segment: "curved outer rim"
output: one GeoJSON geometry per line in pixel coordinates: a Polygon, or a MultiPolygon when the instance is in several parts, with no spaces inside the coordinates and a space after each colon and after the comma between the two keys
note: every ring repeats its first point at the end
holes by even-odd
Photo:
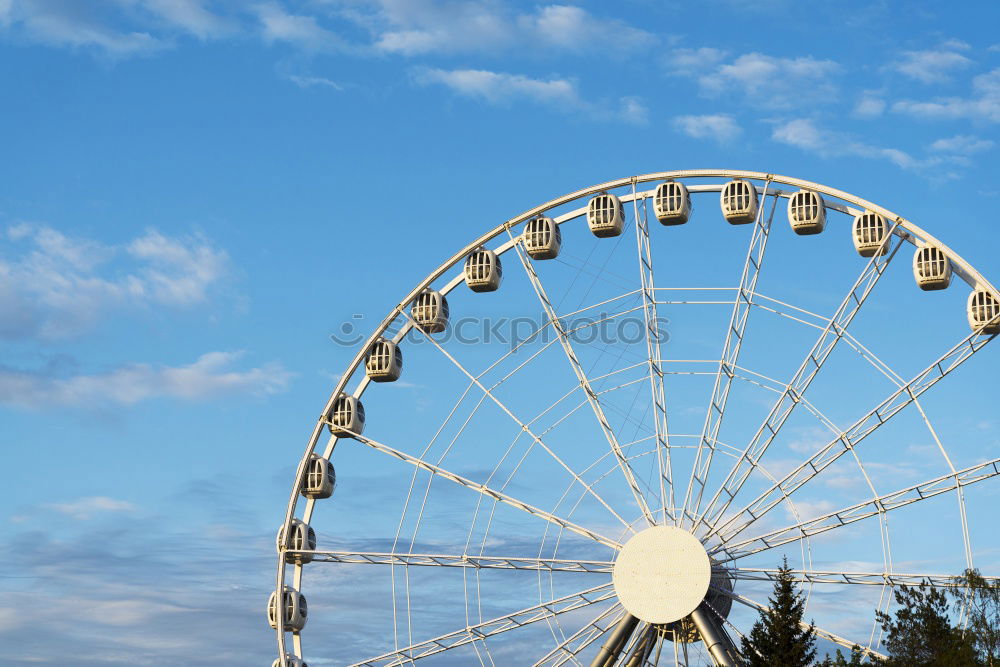
{"type": "MultiPolygon", "coordinates": [[[[953,271],[975,290],[986,290],[1000,300],[1000,292],[965,260],[936,238],[912,222],[879,205],[841,190],[798,178],[756,171],[716,169],[692,169],[656,172],[609,181],[578,190],[536,206],[510,219],[474,240],[449,258],[417,285],[382,321],[358,351],[338,381],[319,418],[298,466],[282,526],[286,533],[296,510],[305,464],[313,454],[322,433],[326,417],[336,396],[343,392],[359,367],[363,365],[368,349],[404,311],[418,294],[442,276],[457,263],[462,262],[469,253],[530,218],[578,199],[604,191],[656,181],[695,178],[739,178],[782,184],[819,193],[879,214],[896,225],[894,233],[915,246],[933,245],[942,250],[952,263],[953,271]]],[[[283,553],[279,552],[275,590],[281,590],[285,586],[286,564],[283,553]]],[[[278,656],[285,656],[286,648],[283,614],[278,614],[278,656]]],[[[584,207],[555,218],[559,223],[586,213],[584,207]]],[[[691,192],[721,191],[721,185],[706,187],[697,185],[689,187],[691,192]]],[[[295,565],[294,587],[300,590],[302,565],[295,565]]],[[[857,212],[825,200],[825,207],[847,213],[857,212]]],[[[359,397],[363,393],[369,382],[365,376],[352,394],[359,397]]],[[[306,501],[304,521],[309,522],[315,500],[306,501]]],[[[295,653],[301,656],[300,633],[293,633],[295,653]]],[[[462,280],[458,276],[440,291],[446,294],[462,280]]],[[[326,455],[331,455],[338,438],[331,436],[326,455]]],[[[394,338],[401,339],[410,328],[409,322],[394,338]]],[[[791,193],[772,190],[768,193],[788,197],[791,193]]],[[[509,240],[498,254],[514,246],[509,240]]],[[[632,201],[633,195],[619,197],[623,201],[632,201]]],[[[647,193],[636,192],[635,198],[644,197],[647,193]]]]}

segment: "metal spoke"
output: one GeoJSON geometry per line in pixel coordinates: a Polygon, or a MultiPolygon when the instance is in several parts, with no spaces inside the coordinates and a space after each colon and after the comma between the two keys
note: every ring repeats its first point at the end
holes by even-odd
{"type": "Polygon", "coordinates": [[[606,417],[602,406],[588,378],[584,372],[563,325],[549,299],[534,268],[524,255],[525,252],[520,244],[515,244],[515,250],[541,304],[551,324],[559,339],[572,368],[606,438],[618,461],[619,465],[640,509],[649,525],[654,525],[655,521],[635,478],[634,474],[606,417]]]}
{"type": "Polygon", "coordinates": [[[534,663],[532,667],[540,667],[544,665],[560,665],[570,660],[574,660],[576,656],[620,621],[625,612],[619,604],[615,603],[602,612],[589,623],[567,638],[548,653],[534,663]]]}
{"type": "Polygon", "coordinates": [[[896,228],[895,224],[884,242],[891,247],[885,256],[877,254],[871,258],[810,351],[803,360],[790,382],[750,441],[748,445],[706,507],[705,511],[695,522],[693,530],[706,521],[710,528],[709,534],[713,534],[714,526],[725,513],[731,503],[794,409],[799,400],[831,354],[847,328],[870,294],[903,241],[892,233],[896,228]],[[723,495],[725,500],[717,506],[723,495]]]}
{"type": "Polygon", "coordinates": [[[908,382],[900,387],[881,403],[778,482],[762,493],[748,505],[710,531],[709,536],[717,534],[722,543],[728,542],[733,537],[758,520],[777,505],[780,500],[800,488],[878,429],[912,402],[957,368],[995,337],[975,330],[908,382]],[[747,517],[742,524],[736,522],[742,517],[747,517]]]}
{"type": "Polygon", "coordinates": [[[642,212],[641,217],[634,182],[632,186],[633,203],[645,327],[644,334],[647,350],[649,379],[656,437],[657,462],[659,474],[661,508],[664,524],[668,513],[676,524],[677,519],[674,515],[674,488],[663,372],[660,362],[660,345],[662,338],[659,328],[659,320],[655,299],[655,286],[645,193],[642,199],[642,212]]]}
{"type": "Polygon", "coordinates": [[[614,594],[611,583],[608,583],[570,595],[555,599],[455,631],[353,664],[352,667],[388,667],[407,663],[424,658],[527,625],[552,618],[559,615],[613,598],[614,594]]]}
{"type": "Polygon", "coordinates": [[[554,524],[617,550],[623,546],[618,542],[598,534],[590,530],[519,500],[509,495],[463,477],[438,466],[408,454],[360,434],[351,433],[351,437],[377,451],[387,454],[416,467],[465,487],[550,522],[554,524]]]}
{"type": "Polygon", "coordinates": [[[683,510],[685,519],[695,522],[700,507],[716,447],[716,443],[724,417],[735,368],[738,363],[745,332],[751,310],[753,296],[763,263],[771,226],[778,199],[774,196],[770,214],[764,219],[768,189],[772,183],[768,179],[763,190],[762,204],[759,208],[734,302],[721,356],[716,373],[711,397],[708,405],[691,475],[686,489],[683,510]]]}
{"type": "Polygon", "coordinates": [[[930,480],[804,521],[794,525],[772,531],[757,537],[735,542],[728,546],[721,545],[713,548],[710,553],[717,554],[716,562],[727,562],[852,523],[920,501],[1000,475],[1000,458],[993,460],[930,480]]]}
{"type": "MultiPolygon", "coordinates": [[[[531,430],[528,425],[519,418],[501,401],[495,395],[492,390],[481,383],[478,377],[474,375],[450,353],[448,353],[432,336],[428,335],[424,337],[429,341],[471,381],[482,391],[530,437],[579,483],[624,526],[628,527],[629,523],[623,518],[589,485],[531,430]]],[[[409,313],[405,313],[407,318],[415,325],[409,313]]]]}
{"type": "Polygon", "coordinates": [[[573,572],[612,573],[613,561],[532,558],[520,557],[403,553],[381,552],[308,550],[287,550],[288,554],[308,554],[313,556],[313,562],[327,562],[351,564],[454,567],[476,569],[501,569],[554,572],[573,572]]]}
{"type": "MultiPolygon", "coordinates": [[[[806,629],[812,627],[813,632],[818,636],[848,649],[854,649],[856,646],[866,656],[881,660],[885,660],[886,656],[868,648],[861,646],[856,642],[850,641],[833,633],[816,626],[800,621],[799,624],[801,628],[806,629]]],[[[712,587],[712,590],[725,595],[735,601],[760,612],[767,611],[767,607],[747,597],[719,588],[712,587]]]]}
{"type": "MultiPolygon", "coordinates": [[[[962,575],[952,575],[925,573],[921,574],[907,573],[829,571],[809,570],[791,570],[789,573],[793,582],[815,584],[841,584],[862,585],[917,586],[924,583],[941,588],[959,588],[967,585],[962,575]]],[[[726,572],[736,580],[760,581],[778,581],[779,570],[770,568],[734,568],[726,572]]],[[[1000,577],[983,577],[991,585],[1000,584],[1000,577]]]]}

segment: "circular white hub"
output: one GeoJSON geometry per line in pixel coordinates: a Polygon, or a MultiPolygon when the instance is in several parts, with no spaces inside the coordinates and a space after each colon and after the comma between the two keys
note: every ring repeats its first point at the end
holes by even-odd
{"type": "Polygon", "coordinates": [[[699,540],[689,532],[673,526],[653,526],[636,534],[628,540],[619,553],[613,569],[613,584],[620,602],[629,613],[646,622],[661,624],[679,620],[690,614],[705,598],[711,577],[711,563],[706,551],[699,540]]]}

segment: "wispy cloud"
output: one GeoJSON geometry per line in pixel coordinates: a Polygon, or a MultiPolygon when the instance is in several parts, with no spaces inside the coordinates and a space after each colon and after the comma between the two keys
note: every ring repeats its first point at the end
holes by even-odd
{"type": "Polygon", "coordinates": [[[873,118],[882,115],[887,105],[886,101],[880,96],[873,92],[865,92],[856,105],[854,111],[854,115],[863,118],[873,118]]]}
{"type": "Polygon", "coordinates": [[[287,78],[301,88],[322,87],[329,88],[337,91],[341,91],[345,88],[333,80],[324,77],[303,75],[288,75],[287,78]]]}
{"type": "Polygon", "coordinates": [[[892,110],[896,112],[927,119],[968,119],[974,121],[1000,122],[1000,67],[986,73],[973,77],[971,94],[967,97],[939,97],[929,101],[901,100],[892,105],[892,110]]]}
{"type": "Polygon", "coordinates": [[[293,375],[276,362],[245,370],[235,370],[231,367],[243,354],[236,352],[210,352],[201,356],[193,363],[182,366],[153,366],[149,364],[130,364],[104,373],[63,375],[52,369],[32,372],[0,366],[0,404],[35,409],[51,409],[67,406],[93,407],[102,408],[111,405],[132,405],[145,400],[164,398],[187,400],[203,400],[238,395],[263,395],[281,392],[287,388],[293,375]]]}
{"type": "Polygon", "coordinates": [[[435,84],[443,85],[460,95],[484,101],[491,104],[505,106],[526,100],[568,113],[581,113],[595,119],[615,119],[637,124],[646,123],[647,109],[638,98],[628,97],[620,99],[617,105],[608,107],[584,100],[578,91],[575,81],[564,78],[536,79],[523,75],[472,69],[447,70],[434,68],[423,68],[415,71],[416,82],[424,85],[435,84]]]}
{"type": "Polygon", "coordinates": [[[33,337],[52,339],[76,335],[95,325],[108,310],[128,306],[159,304],[185,308],[205,301],[211,288],[225,276],[228,270],[228,254],[213,247],[201,236],[169,237],[153,229],[120,246],[106,245],[90,239],[70,237],[48,226],[22,223],[8,227],[6,234],[13,257],[0,257],[0,337],[11,339],[33,337]]]}
{"type": "Polygon", "coordinates": [[[32,40],[53,46],[74,47],[94,47],[112,56],[125,56],[157,49],[163,46],[162,41],[147,31],[114,28],[108,16],[110,8],[94,3],[62,2],[58,0],[8,0],[6,4],[0,3],[0,26],[16,29],[32,40]]]}
{"type": "Polygon", "coordinates": [[[601,43],[603,53],[624,52],[648,47],[655,42],[654,35],[613,18],[596,17],[581,7],[556,4],[541,6],[529,13],[515,13],[496,2],[441,2],[430,0],[419,2],[401,2],[397,0],[379,0],[374,15],[356,14],[362,23],[375,32],[374,47],[379,51],[410,56],[431,53],[479,52],[521,47],[536,49],[585,52],[596,42],[601,43]]]}
{"type": "Polygon", "coordinates": [[[319,25],[315,16],[288,13],[278,2],[271,2],[255,6],[255,10],[260,23],[261,36],[267,43],[282,42],[310,51],[334,51],[342,46],[342,41],[335,33],[319,25]]]}
{"type": "Polygon", "coordinates": [[[951,48],[903,52],[902,57],[892,65],[892,69],[910,78],[927,84],[948,82],[955,71],[968,67],[972,64],[972,60],[959,53],[954,49],[968,46],[961,43],[949,42],[945,46],[951,48]]]}
{"type": "Polygon", "coordinates": [[[66,503],[52,503],[44,505],[45,508],[68,516],[78,520],[89,520],[96,514],[111,512],[132,512],[136,510],[136,506],[127,501],[114,499],[104,496],[93,496],[66,503]]]}
{"type": "Polygon", "coordinates": [[[676,50],[666,61],[668,73],[696,79],[702,94],[711,98],[730,97],[735,93],[758,107],[778,109],[809,105],[820,99],[827,98],[837,91],[833,78],[842,68],[831,60],[819,60],[806,56],[794,58],[777,57],[755,52],[741,55],[730,61],[726,52],[711,48],[676,50]]]}
{"type": "Polygon", "coordinates": [[[968,155],[988,150],[996,144],[993,140],[983,139],[973,135],[956,135],[952,137],[939,139],[933,142],[930,146],[931,150],[962,155],[968,155]]]}
{"type": "Polygon", "coordinates": [[[722,144],[735,138],[741,134],[742,130],[733,117],[727,114],[711,114],[707,115],[687,115],[676,117],[673,122],[675,129],[691,137],[701,139],[710,139],[722,144]]]}
{"type": "Polygon", "coordinates": [[[917,158],[902,150],[889,147],[881,147],[864,142],[842,133],[819,127],[814,120],[807,118],[799,118],[778,124],[772,131],[772,139],[824,157],[849,156],[886,160],[903,169],[918,170],[942,164],[943,158],[935,156],[923,159],[917,158]]]}

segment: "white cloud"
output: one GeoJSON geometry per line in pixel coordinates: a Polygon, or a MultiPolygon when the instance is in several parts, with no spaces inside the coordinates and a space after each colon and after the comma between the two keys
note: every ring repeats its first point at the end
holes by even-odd
{"type": "Polygon", "coordinates": [[[320,87],[327,87],[337,91],[342,91],[344,87],[332,80],[323,77],[302,75],[288,75],[287,78],[301,88],[320,87]]]}
{"type": "Polygon", "coordinates": [[[966,155],[984,151],[993,147],[995,142],[991,140],[985,139],[970,135],[956,135],[952,137],[939,139],[932,143],[930,147],[932,150],[936,151],[966,155]]]}
{"type": "Polygon", "coordinates": [[[69,503],[52,503],[44,505],[45,508],[64,514],[78,520],[88,520],[95,514],[105,512],[133,512],[136,508],[132,503],[122,500],[118,500],[104,496],[84,497],[69,503]]]}
{"type": "Polygon", "coordinates": [[[875,159],[885,159],[903,169],[917,170],[939,165],[943,161],[938,156],[920,160],[899,149],[874,146],[857,140],[845,135],[818,127],[813,120],[806,118],[798,118],[777,125],[772,132],[772,139],[825,157],[846,156],[854,156],[875,159]]]}
{"type": "Polygon", "coordinates": [[[272,2],[256,6],[256,12],[260,23],[262,36],[266,42],[286,42],[303,49],[311,51],[331,51],[341,47],[341,41],[336,34],[320,26],[314,16],[288,14],[279,3],[272,2]]]}
{"type": "Polygon", "coordinates": [[[716,49],[705,48],[694,50],[677,50],[668,61],[668,72],[697,79],[702,94],[714,98],[724,97],[730,99],[737,94],[758,106],[766,108],[789,108],[812,105],[823,99],[827,99],[837,91],[832,79],[840,70],[840,66],[831,60],[819,60],[809,57],[785,58],[770,56],[757,52],[741,55],[726,64],[726,53],[716,49]]]}
{"type": "MultiPolygon", "coordinates": [[[[926,83],[939,83],[948,81],[953,71],[967,67],[973,63],[970,59],[952,50],[938,49],[940,50],[908,51],[903,53],[902,58],[891,66],[894,70],[910,78],[926,83]]],[[[946,44],[953,47],[960,43],[950,42],[946,44]]]]}
{"type": "Polygon", "coordinates": [[[886,107],[885,100],[873,94],[866,93],[858,102],[854,110],[854,115],[864,118],[871,118],[879,116],[883,113],[886,107]]]}
{"type": "Polygon", "coordinates": [[[683,48],[673,50],[665,59],[668,71],[673,74],[685,76],[696,76],[703,73],[707,70],[715,67],[728,57],[728,52],[710,47],[703,47],[695,49],[683,48]]]}
{"type": "Polygon", "coordinates": [[[434,68],[423,68],[416,71],[416,81],[424,85],[441,84],[463,96],[482,100],[492,104],[506,106],[526,99],[567,113],[582,113],[596,119],[616,119],[639,124],[646,122],[648,111],[637,97],[620,98],[618,105],[605,105],[584,100],[579,93],[574,81],[564,78],[536,79],[524,75],[495,72],[487,70],[467,69],[446,70],[434,68]]]}
{"type": "Polygon", "coordinates": [[[211,352],[203,355],[189,365],[176,367],[166,366],[155,367],[148,364],[130,364],[108,372],[88,375],[83,374],[61,377],[48,372],[32,372],[0,367],[0,403],[36,409],[75,406],[103,408],[112,405],[132,405],[145,400],[160,398],[188,400],[202,400],[243,394],[260,395],[274,394],[286,389],[293,375],[276,362],[241,371],[230,368],[243,354],[238,352],[211,352]]]}
{"type": "Polygon", "coordinates": [[[733,117],[727,114],[712,114],[708,115],[687,115],[676,117],[673,122],[676,129],[689,136],[700,139],[711,139],[721,144],[731,140],[740,135],[742,130],[733,117]]]}
{"type": "Polygon", "coordinates": [[[203,0],[140,0],[141,4],[148,10],[163,19],[169,24],[194,35],[201,39],[208,39],[223,36],[233,31],[234,27],[227,21],[206,9],[203,0]]]}
{"type": "Polygon", "coordinates": [[[374,45],[377,50],[405,55],[445,52],[478,52],[514,48],[545,50],[588,51],[594,43],[601,43],[602,53],[627,51],[647,47],[656,41],[650,33],[630,26],[616,19],[594,17],[586,10],[576,6],[556,4],[541,6],[530,13],[514,14],[498,3],[485,1],[455,2],[432,0],[378,0],[376,15],[354,15],[355,20],[363,23],[376,34],[374,45]]]}
{"type": "Polygon", "coordinates": [[[50,339],[76,335],[96,324],[109,309],[127,306],[149,305],[190,306],[207,300],[208,290],[227,274],[228,258],[225,252],[215,249],[202,237],[172,238],[152,230],[122,246],[108,246],[89,239],[68,237],[49,227],[23,223],[7,228],[8,249],[22,252],[16,257],[0,257],[0,338],[19,338],[35,336],[50,339]]]}
{"type": "Polygon", "coordinates": [[[988,72],[974,77],[972,83],[972,94],[968,97],[942,97],[929,101],[900,100],[892,106],[893,111],[923,118],[934,119],[968,119],[977,121],[1000,122],[1000,67],[988,72]]]}
{"type": "Polygon", "coordinates": [[[0,22],[7,27],[16,26],[33,40],[52,46],[83,47],[95,47],[109,55],[120,57],[157,49],[163,46],[162,41],[145,31],[117,29],[106,24],[104,8],[94,3],[61,2],[57,0],[11,0],[0,6],[3,18],[0,22]]]}

